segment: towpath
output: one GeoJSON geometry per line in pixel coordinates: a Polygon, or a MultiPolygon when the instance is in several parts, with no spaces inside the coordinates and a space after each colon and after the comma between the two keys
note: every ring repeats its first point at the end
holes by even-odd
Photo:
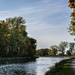
{"type": "Polygon", "coordinates": [[[75,58],[71,63],[70,67],[74,73],[74,75],[75,75],[75,58]]]}

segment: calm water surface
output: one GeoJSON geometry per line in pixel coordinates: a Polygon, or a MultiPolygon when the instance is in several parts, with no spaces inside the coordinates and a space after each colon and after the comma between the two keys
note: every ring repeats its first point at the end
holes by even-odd
{"type": "Polygon", "coordinates": [[[0,65],[0,75],[45,75],[45,72],[49,70],[49,67],[53,66],[55,63],[60,61],[64,59],[70,59],[67,57],[38,57],[40,58],[36,58],[36,61],[32,61],[25,63],[16,64],[14,63],[15,64],[10,64],[0,65]]]}

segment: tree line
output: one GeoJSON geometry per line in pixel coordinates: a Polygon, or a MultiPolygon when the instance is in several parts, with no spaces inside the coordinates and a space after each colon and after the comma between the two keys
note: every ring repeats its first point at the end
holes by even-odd
{"type": "Polygon", "coordinates": [[[26,24],[25,26],[26,21],[21,17],[16,17],[12,18],[6,18],[6,20],[0,20],[0,57],[18,57],[29,56],[33,57],[35,55],[36,51],[36,40],[35,39],[30,37],[26,34],[28,34],[26,31],[26,24]]]}
{"type": "Polygon", "coordinates": [[[49,50],[48,48],[42,49],[40,49],[36,50],[36,56],[73,56],[74,55],[75,57],[75,48],[74,50],[75,43],[74,42],[70,43],[63,41],[62,41],[58,44],[60,45],[54,45],[50,46],[49,50]]]}

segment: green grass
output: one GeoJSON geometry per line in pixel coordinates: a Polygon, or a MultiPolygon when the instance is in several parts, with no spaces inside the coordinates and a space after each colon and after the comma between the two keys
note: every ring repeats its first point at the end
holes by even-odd
{"type": "Polygon", "coordinates": [[[70,60],[68,60],[64,63],[63,68],[59,73],[62,75],[74,75],[71,69],[70,68],[70,64],[72,60],[71,58],[70,60]]]}
{"type": "Polygon", "coordinates": [[[58,63],[56,63],[54,67],[53,65],[48,72],[47,71],[45,75],[74,75],[71,69],[70,68],[70,64],[73,59],[75,59],[75,58],[73,58],[69,59],[63,60],[58,63]]]}

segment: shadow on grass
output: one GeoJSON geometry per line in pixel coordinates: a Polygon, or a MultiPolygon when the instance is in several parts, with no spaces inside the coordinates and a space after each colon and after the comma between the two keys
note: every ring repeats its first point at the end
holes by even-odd
{"type": "Polygon", "coordinates": [[[48,72],[47,71],[45,75],[73,75],[75,74],[71,71],[70,66],[71,61],[75,58],[70,58],[72,59],[67,59],[63,60],[58,63],[57,62],[53,68],[52,66],[48,72]]]}

